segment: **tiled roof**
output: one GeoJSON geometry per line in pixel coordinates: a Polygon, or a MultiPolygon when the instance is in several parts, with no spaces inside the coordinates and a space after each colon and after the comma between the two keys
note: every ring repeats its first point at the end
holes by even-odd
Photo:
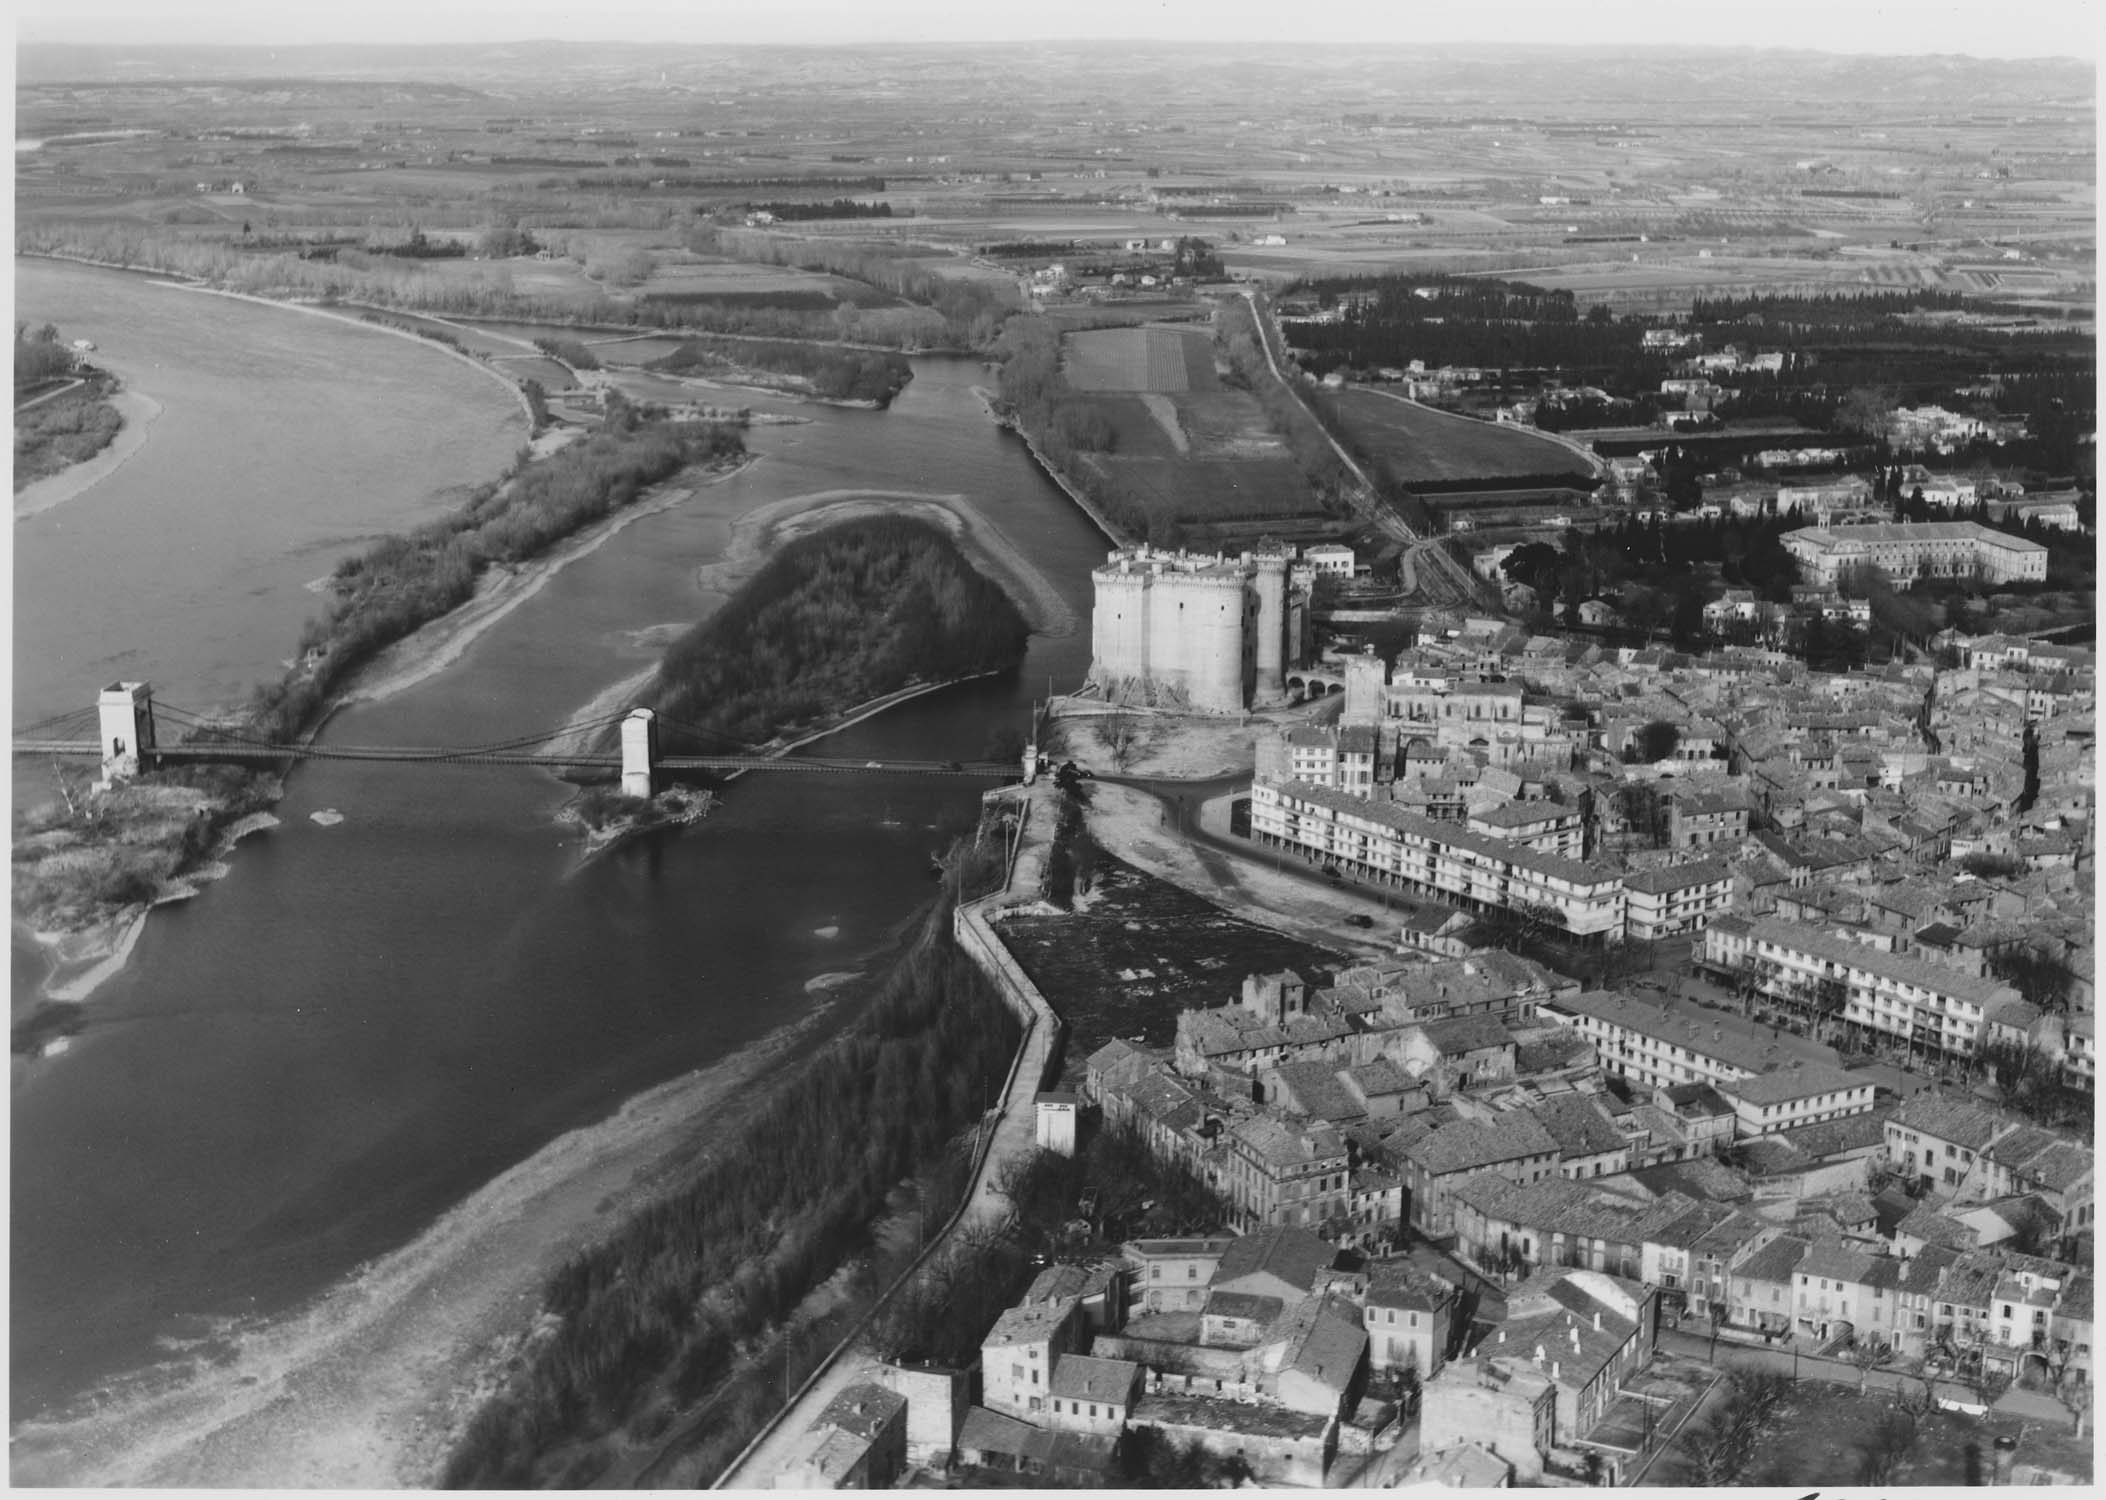
{"type": "Polygon", "coordinates": [[[1827,1094],[1864,1090],[1868,1099],[1872,1084],[1842,1069],[1817,1063],[1803,1063],[1795,1060],[1792,1065],[1752,1077],[1724,1081],[1718,1085],[1720,1091],[1755,1105],[1780,1104],[1827,1094]]]}
{"type": "Polygon", "coordinates": [[[842,1390],[825,1408],[811,1429],[831,1428],[867,1439],[873,1436],[908,1404],[905,1396],[887,1387],[870,1382],[858,1382],[842,1390]]]}
{"type": "Polygon", "coordinates": [[[1830,1063],[1836,1054],[1829,1048],[1797,1038],[1787,1038],[1738,1016],[1677,1003],[1656,1001],[1620,992],[1593,991],[1543,1002],[1543,1012],[1553,1017],[1560,1013],[1584,1015],[1731,1067],[1756,1073],[1799,1055],[1830,1063]]]}
{"type": "Polygon", "coordinates": [[[1314,1287],[1318,1274],[1334,1267],[1338,1252],[1317,1235],[1303,1228],[1277,1227],[1239,1237],[1224,1250],[1216,1274],[1216,1284],[1228,1285],[1248,1275],[1267,1273],[1304,1292],[1314,1287]]]}
{"type": "Polygon", "coordinates": [[[1649,1190],[1660,1193],[1680,1192],[1698,1200],[1725,1203],[1744,1202],[1752,1196],[1752,1189],[1744,1177],[1717,1157],[1703,1156],[1639,1169],[1629,1174],[1649,1190]]]}
{"type": "Polygon", "coordinates": [[[1055,1363],[1049,1385],[1049,1394],[1054,1397],[1098,1402],[1123,1403],[1132,1398],[1142,1367],[1129,1361],[1071,1353],[1060,1356],[1055,1363]]]}
{"type": "Polygon", "coordinates": [[[1529,1111],[1555,1141],[1561,1156],[1567,1158],[1590,1156],[1613,1152],[1625,1146],[1624,1137],[1590,1095],[1566,1094],[1545,1099],[1529,1111]]]}
{"type": "MultiPolygon", "coordinates": [[[[1820,1160],[1873,1150],[1884,1146],[1884,1124],[1889,1112],[1876,1107],[1872,1110],[1802,1127],[1780,1133],[1796,1148],[1815,1160],[1820,1160]]],[[[1874,1082],[1872,1078],[1852,1071],[1863,1082],[1874,1082]]]]}
{"type": "Polygon", "coordinates": [[[1962,1249],[1929,1242],[1916,1252],[1905,1264],[1899,1289],[1904,1295],[1934,1297],[1946,1270],[1961,1257],[1962,1249]]]}
{"type": "Polygon", "coordinates": [[[1445,1175],[1539,1155],[1557,1155],[1557,1142],[1533,1118],[1511,1113],[1489,1123],[1463,1119],[1441,1127],[1404,1151],[1430,1175],[1445,1175]]]}
{"type": "Polygon", "coordinates": [[[1425,1311],[1432,1311],[1457,1297],[1457,1290],[1442,1278],[1422,1270],[1407,1260],[1391,1259],[1374,1262],[1370,1270],[1370,1280],[1365,1299],[1367,1306],[1425,1311]]]}
{"type": "Polygon", "coordinates": [[[1881,1258],[1870,1253],[1836,1244],[1814,1244],[1796,1269],[1796,1275],[1804,1277],[1828,1278],[1849,1283],[1869,1285],[1873,1266],[1881,1258]]]}
{"type": "Polygon", "coordinates": [[[1731,880],[1730,866],[1723,860],[1704,860],[1643,871],[1629,872],[1624,875],[1624,888],[1651,895],[1662,895],[1731,880]]]}
{"type": "Polygon", "coordinates": [[[2007,1122],[1993,1111],[1926,1092],[1903,1102],[1895,1111],[1891,1121],[1892,1125],[1978,1152],[1988,1145],[2007,1122]]]}
{"type": "Polygon", "coordinates": [[[1977,1231],[1957,1221],[1933,1203],[1921,1203],[1902,1219],[1896,1227],[1897,1237],[1905,1235],[1932,1245],[1939,1245],[1957,1249],[1971,1249],[1977,1247],[1979,1236],[1977,1231]]]}
{"type": "Polygon", "coordinates": [[[2083,1270],[2065,1284],[2062,1297],[2056,1308],[2056,1317],[2075,1321],[2089,1321],[2092,1315],[2093,1275],[2090,1270],[2083,1270]]]}
{"type": "Polygon", "coordinates": [[[1490,835],[1473,833],[1457,823],[1439,821],[1302,781],[1292,779],[1275,782],[1283,796],[1320,806],[1452,849],[1461,849],[1583,887],[1606,885],[1619,879],[1615,872],[1563,856],[1536,850],[1490,835]]]}
{"type": "Polygon", "coordinates": [[[1444,1057],[1454,1057],[1468,1052],[1511,1046],[1513,1041],[1506,1028],[1496,1016],[1487,1012],[1426,1022],[1421,1028],[1428,1039],[1444,1057]]]}
{"type": "Polygon", "coordinates": [[[1753,938],[1932,991],[1986,1006],[2016,993],[1999,981],[1968,975],[1947,967],[1884,952],[1813,927],[1765,917],[1751,923],[1750,932],[1753,938]]]}
{"type": "Polygon", "coordinates": [[[1052,1338],[1078,1306],[1074,1299],[1066,1298],[1051,1302],[1027,1303],[1005,1309],[983,1342],[983,1347],[1004,1347],[1044,1341],[1052,1338]]]}
{"type": "Polygon", "coordinates": [[[1342,1393],[1353,1379],[1367,1348],[1367,1334],[1356,1312],[1330,1296],[1308,1298],[1289,1317],[1287,1362],[1299,1373],[1342,1393]]]}
{"type": "Polygon", "coordinates": [[[1265,1323],[1269,1323],[1279,1316],[1285,1305],[1283,1299],[1273,1296],[1216,1289],[1209,1292],[1202,1310],[1207,1315],[1265,1323]]]}
{"type": "Polygon", "coordinates": [[[1344,1122],[1364,1117],[1367,1112],[1329,1064],[1315,1062],[1283,1063],[1276,1071],[1282,1084],[1302,1111],[1316,1118],[1332,1122],[1344,1122]]]}
{"type": "Polygon", "coordinates": [[[1302,1126],[1261,1114],[1238,1122],[1230,1130],[1231,1137],[1243,1147],[1248,1155],[1269,1168],[1289,1167],[1332,1158],[1342,1158],[1346,1153],[1344,1140],[1334,1131],[1322,1126],[1302,1126]]]}
{"type": "Polygon", "coordinates": [[[1744,1277],[1753,1281],[1788,1283],[1812,1247],[1808,1241],[1797,1236],[1783,1235],[1756,1251],[1730,1273],[1736,1277],[1744,1277]]]}

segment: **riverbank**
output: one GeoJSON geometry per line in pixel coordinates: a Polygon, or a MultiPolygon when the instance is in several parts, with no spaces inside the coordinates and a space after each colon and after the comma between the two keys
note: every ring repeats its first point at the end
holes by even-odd
{"type": "Polygon", "coordinates": [[[111,443],[90,458],[27,485],[14,495],[14,516],[17,521],[45,513],[79,496],[120,469],[147,444],[153,424],[163,412],[160,404],[148,396],[121,389],[107,398],[122,422],[111,443]]]}
{"type": "Polygon", "coordinates": [[[164,1372],[160,1388],[92,1393],[93,1409],[68,1418],[25,1422],[15,1429],[10,1454],[10,1480],[21,1485],[392,1488],[434,1486],[462,1426],[534,1335],[543,1287],[556,1270],[713,1153],[773,1095],[762,1083],[810,1042],[830,1012],[822,1011],[730,1057],[631,1099],[600,1123],[566,1134],[469,1196],[406,1246],[368,1264],[304,1309],[256,1328],[230,1331],[182,1373],[164,1372]]]}
{"type": "MultiPolygon", "coordinates": [[[[647,492],[645,499],[588,524],[533,561],[486,567],[468,600],[383,649],[319,698],[301,732],[312,738],[337,710],[355,702],[382,700],[421,683],[456,662],[475,641],[539,591],[564,568],[595,551],[625,527],[692,497],[693,486],[669,483],[647,492]]],[[[144,878],[144,898],[129,891],[78,908],[58,927],[40,923],[38,941],[60,956],[36,998],[78,1003],[123,968],[151,907],[196,893],[190,882],[225,851],[200,849],[188,824],[177,821],[156,833],[168,856],[144,878]]],[[[22,822],[17,818],[15,903],[35,900],[35,874],[22,867],[22,822]]],[[[252,810],[200,797],[194,813],[209,820],[240,816],[252,810]]],[[[722,463],[703,483],[723,482],[756,460],[742,453],[722,463]]],[[[107,827],[83,828],[110,851],[107,827]]],[[[283,792],[276,783],[270,802],[283,792]]]]}
{"type": "Polygon", "coordinates": [[[16,814],[13,847],[14,930],[28,935],[48,957],[47,973],[34,992],[11,995],[10,1020],[21,1052],[26,1022],[45,1041],[78,1029],[78,1024],[50,1016],[51,1004],[78,1005],[124,968],[153,908],[196,896],[199,885],[225,875],[224,861],[242,838],[278,825],[267,809],[283,795],[283,783],[265,773],[203,767],[172,781],[138,780],[95,795],[82,788],[67,802],[16,814]]]}
{"type": "Polygon", "coordinates": [[[709,470],[700,481],[688,481],[687,473],[646,491],[644,497],[575,533],[538,558],[523,564],[489,568],[478,582],[473,596],[465,603],[379,652],[329,699],[329,713],[355,704],[385,701],[424,682],[453,665],[480,638],[544,588],[567,567],[592,554],[630,525],[678,506],[693,497],[696,487],[725,483],[761,460],[751,453],[709,470]]]}
{"type": "Polygon", "coordinates": [[[1002,414],[992,393],[976,386],[973,391],[979,398],[990,420],[1000,427],[1015,434],[1044,473],[1116,548],[1128,548],[1135,544],[1043,454],[1030,435],[1016,419],[1002,414]]]}
{"type": "Polygon", "coordinates": [[[461,361],[505,386],[528,419],[530,431],[537,425],[533,406],[518,382],[464,352],[421,337],[409,331],[355,317],[317,303],[285,298],[266,297],[219,287],[179,273],[56,252],[17,250],[19,256],[73,263],[140,276],[168,288],[216,296],[328,318],[347,325],[410,340],[461,361]]]}

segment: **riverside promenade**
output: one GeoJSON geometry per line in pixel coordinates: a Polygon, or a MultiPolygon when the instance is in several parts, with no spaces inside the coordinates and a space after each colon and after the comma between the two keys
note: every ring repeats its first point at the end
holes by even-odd
{"type": "Polygon", "coordinates": [[[1058,793],[1049,781],[989,794],[989,800],[1015,803],[1021,819],[1010,856],[1006,884],[994,894],[961,904],[954,913],[954,933],[961,950],[987,974],[1025,1029],[1000,1099],[983,1120],[976,1170],[962,1205],[917,1258],[762,1431],[710,1486],[714,1489],[771,1488],[816,1446],[810,1427],[835,1397],[857,1383],[881,1379],[881,1363],[861,1345],[862,1330],[891,1297],[974,1228],[1003,1224],[1012,1210],[997,1186],[1006,1165],[1036,1150],[1036,1100],[1055,1064],[1063,1026],[1043,996],[1018,967],[989,924],[1005,908],[1037,902],[1055,825],[1058,793]]]}

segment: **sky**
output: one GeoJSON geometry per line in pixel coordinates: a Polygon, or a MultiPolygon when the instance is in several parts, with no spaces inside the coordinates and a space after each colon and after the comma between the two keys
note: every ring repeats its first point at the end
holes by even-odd
{"type": "Polygon", "coordinates": [[[1499,42],[1786,46],[1836,52],[2095,57],[2100,0],[1764,0],[1507,0],[1475,4],[1405,0],[1045,0],[1034,5],[1007,0],[607,0],[190,0],[14,0],[18,41],[151,43],[482,42],[538,39],[753,43],[1122,39],[1326,43],[1499,42]]]}

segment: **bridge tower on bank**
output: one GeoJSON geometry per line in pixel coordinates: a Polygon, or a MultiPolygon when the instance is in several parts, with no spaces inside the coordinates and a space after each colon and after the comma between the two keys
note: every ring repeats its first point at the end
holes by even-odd
{"type": "Polygon", "coordinates": [[[657,757],[656,714],[650,709],[638,708],[630,712],[621,725],[621,790],[624,795],[649,799],[655,792],[655,765],[657,757]]]}
{"type": "Polygon", "coordinates": [[[153,714],[151,684],[144,682],[115,682],[101,691],[97,703],[101,752],[102,787],[138,775],[144,763],[142,757],[155,749],[155,724],[153,714]]]}

